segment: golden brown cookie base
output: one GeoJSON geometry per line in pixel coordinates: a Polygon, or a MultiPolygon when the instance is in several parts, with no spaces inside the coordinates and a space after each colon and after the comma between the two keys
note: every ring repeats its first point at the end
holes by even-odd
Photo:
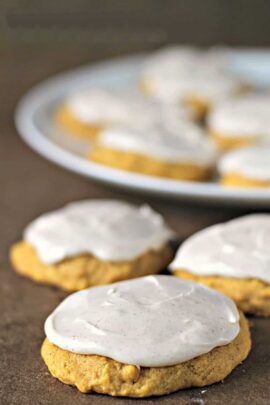
{"type": "Polygon", "coordinates": [[[75,386],[84,393],[94,392],[116,396],[143,397],[168,394],[177,390],[195,386],[201,387],[215,383],[222,380],[239,364],[246,358],[251,348],[251,344],[248,323],[243,314],[240,314],[240,333],[230,344],[218,347],[207,353],[196,358],[174,366],[150,368],[146,367],[138,368],[132,365],[126,365],[106,357],[94,355],[83,355],[70,352],[59,348],[45,339],[41,351],[42,356],[51,374],[64,383],[75,386]]]}
{"type": "Polygon", "coordinates": [[[131,172],[153,176],[162,177],[187,181],[201,181],[208,180],[211,175],[211,168],[189,163],[178,164],[160,161],[150,157],[125,151],[120,151],[100,146],[98,146],[88,155],[89,159],[98,163],[115,168],[131,172]]]}
{"type": "Polygon", "coordinates": [[[195,115],[198,118],[196,119],[202,120],[206,117],[211,107],[209,102],[206,100],[198,96],[188,96],[190,97],[186,97],[184,104],[193,111],[194,111],[195,115]]]}
{"type": "Polygon", "coordinates": [[[240,175],[236,173],[229,173],[227,174],[222,176],[220,182],[223,186],[233,187],[262,188],[269,188],[270,186],[270,181],[256,180],[247,178],[240,175]]]}
{"type": "Polygon", "coordinates": [[[153,94],[154,88],[154,84],[150,81],[152,80],[141,80],[139,83],[139,88],[142,93],[146,96],[152,96],[153,94]]]}
{"type": "Polygon", "coordinates": [[[97,135],[101,131],[102,127],[97,125],[89,125],[84,123],[80,121],[75,117],[72,114],[69,110],[65,105],[60,105],[55,113],[55,120],[57,124],[70,134],[86,139],[92,140],[96,139],[97,135]]]}
{"type": "Polygon", "coordinates": [[[56,286],[68,291],[75,291],[94,286],[113,283],[119,281],[158,273],[167,266],[172,257],[172,253],[171,248],[167,245],[162,248],[158,251],[148,251],[133,261],[119,262],[102,261],[89,254],[80,255],[73,258],[69,258],[53,265],[45,265],[39,259],[33,247],[24,240],[12,246],[10,254],[11,262],[17,273],[30,278],[38,283],[49,284],[56,286]]]}
{"type": "Polygon", "coordinates": [[[210,130],[210,135],[212,139],[213,139],[217,146],[221,151],[226,151],[252,145],[252,144],[256,143],[257,139],[258,139],[256,136],[252,137],[245,137],[240,135],[235,137],[229,137],[220,133],[215,132],[210,130]]]}
{"type": "Polygon", "coordinates": [[[216,276],[198,276],[183,270],[174,270],[174,275],[182,279],[195,281],[206,285],[211,288],[215,289],[233,299],[237,305],[243,312],[263,316],[270,316],[270,285],[257,279],[244,279],[216,276]]]}

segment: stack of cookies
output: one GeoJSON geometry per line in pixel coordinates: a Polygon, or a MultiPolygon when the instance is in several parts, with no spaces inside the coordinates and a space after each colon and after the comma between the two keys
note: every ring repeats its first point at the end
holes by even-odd
{"type": "Polygon", "coordinates": [[[55,121],[59,127],[68,133],[89,141],[90,146],[86,158],[94,162],[116,169],[169,179],[185,181],[210,181],[216,178],[217,172],[221,185],[232,187],[270,187],[270,95],[260,93],[231,72],[228,53],[225,49],[201,50],[189,47],[174,46],[159,50],[147,57],[141,68],[137,88],[115,89],[90,87],[69,95],[60,103],[55,112],[55,121]],[[263,151],[263,159],[260,158],[263,151]]]}

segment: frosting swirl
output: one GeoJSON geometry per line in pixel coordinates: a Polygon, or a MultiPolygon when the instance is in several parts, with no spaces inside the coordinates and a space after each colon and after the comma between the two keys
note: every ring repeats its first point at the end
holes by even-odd
{"type": "Polygon", "coordinates": [[[207,228],[193,235],[184,242],[180,247],[173,262],[170,265],[170,270],[173,271],[178,269],[185,270],[196,275],[207,276],[215,275],[216,276],[233,277],[242,279],[251,278],[258,279],[270,284],[270,253],[269,249],[270,233],[270,214],[253,214],[247,216],[241,217],[222,224],[218,224],[207,228]]]}
{"type": "Polygon", "coordinates": [[[173,232],[167,227],[162,217],[146,205],[137,207],[121,201],[113,200],[100,200],[88,200],[71,203],[64,207],[53,212],[42,215],[31,223],[24,231],[24,239],[30,243],[36,250],[39,257],[43,263],[50,264],[58,262],[66,258],[85,253],[92,254],[102,260],[117,261],[131,260],[139,256],[148,250],[153,249],[157,250],[165,244],[173,236],[173,232]]]}
{"type": "Polygon", "coordinates": [[[81,291],[71,295],[64,300],[47,319],[45,325],[45,332],[49,341],[62,349],[81,354],[93,354],[105,356],[123,363],[147,367],[154,367],[174,365],[189,360],[209,351],[216,347],[230,343],[239,334],[239,314],[235,305],[231,300],[216,291],[190,281],[185,281],[168,276],[149,276],[133,280],[116,283],[108,286],[97,287],[81,291]]]}

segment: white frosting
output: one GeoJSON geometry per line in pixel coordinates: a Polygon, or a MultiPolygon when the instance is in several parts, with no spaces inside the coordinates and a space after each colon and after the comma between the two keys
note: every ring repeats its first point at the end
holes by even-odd
{"type": "Polygon", "coordinates": [[[167,129],[160,126],[143,131],[125,128],[113,128],[102,131],[99,138],[99,143],[104,146],[112,149],[137,153],[145,156],[149,156],[165,162],[182,163],[192,163],[205,166],[212,165],[216,158],[216,150],[215,146],[211,140],[204,136],[203,132],[199,128],[192,124],[187,122],[177,123],[173,123],[167,125],[167,129]]]}
{"type": "Polygon", "coordinates": [[[81,291],[67,297],[46,320],[45,331],[49,341],[62,349],[81,354],[93,354],[105,356],[126,364],[133,364],[138,366],[153,367],[174,365],[194,358],[213,349],[218,346],[226,345],[236,338],[239,332],[239,314],[234,303],[228,298],[214,290],[193,282],[180,280],[170,276],[149,276],[129,281],[120,282],[111,285],[93,288],[81,291]]]}
{"type": "Polygon", "coordinates": [[[208,122],[209,128],[214,131],[219,133],[224,137],[235,137],[239,138],[244,137],[256,137],[261,138],[266,137],[270,138],[270,95],[250,95],[248,96],[231,99],[218,103],[213,109],[210,114],[208,122]]]}
{"type": "Polygon", "coordinates": [[[229,173],[236,173],[250,179],[266,181],[270,181],[270,144],[266,145],[260,145],[238,149],[233,151],[229,152],[222,157],[218,163],[218,170],[220,174],[225,175],[229,173]]]}
{"type": "Polygon", "coordinates": [[[137,207],[121,201],[113,200],[86,200],[68,204],[64,207],[53,212],[42,215],[31,223],[24,231],[24,239],[30,243],[36,250],[41,261],[46,264],[53,264],[66,258],[86,253],[92,254],[102,260],[109,261],[120,261],[131,260],[151,249],[157,250],[171,238],[173,233],[165,224],[163,218],[148,206],[137,207]]]}
{"type": "Polygon", "coordinates": [[[174,126],[180,122],[195,119],[194,114],[185,106],[178,103],[177,106],[173,104],[164,106],[148,100],[134,91],[123,91],[119,92],[102,89],[91,88],[86,90],[79,92],[69,96],[66,101],[67,107],[76,118],[82,122],[92,125],[100,125],[105,127],[118,126],[125,126],[133,128],[145,129],[156,125],[162,122],[169,126],[172,119],[174,126]]]}
{"type": "Polygon", "coordinates": [[[179,269],[184,270],[200,276],[212,276],[210,275],[229,277],[233,277],[242,279],[251,278],[259,279],[270,284],[270,214],[254,214],[235,219],[225,223],[212,226],[205,229],[193,235],[184,242],[180,247],[175,258],[169,267],[173,271],[179,269]]]}
{"type": "Polygon", "coordinates": [[[158,126],[162,127],[165,130],[172,133],[177,134],[180,136],[185,136],[189,137],[191,136],[195,137],[196,136],[201,138],[205,136],[205,134],[199,126],[195,123],[196,119],[196,113],[190,109],[184,106],[179,103],[173,103],[171,104],[161,104],[161,110],[159,120],[157,121],[155,126],[152,126],[153,129],[158,126]]]}
{"type": "Polygon", "coordinates": [[[119,92],[99,88],[90,88],[68,96],[66,101],[66,105],[75,117],[81,121],[87,124],[116,125],[143,125],[145,126],[150,125],[158,119],[160,114],[160,106],[145,99],[140,95],[132,91],[125,91],[119,92]]]}
{"type": "Polygon", "coordinates": [[[175,102],[193,96],[202,98],[209,102],[213,102],[228,96],[238,90],[239,86],[239,82],[226,71],[224,71],[225,60],[226,60],[225,54],[220,51],[200,51],[194,48],[180,47],[169,47],[156,52],[148,58],[142,71],[142,79],[150,88],[152,96],[162,102],[175,102]]]}

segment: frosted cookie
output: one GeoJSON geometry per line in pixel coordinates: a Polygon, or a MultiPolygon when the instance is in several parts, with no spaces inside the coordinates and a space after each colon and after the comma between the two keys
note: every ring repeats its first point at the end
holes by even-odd
{"type": "Polygon", "coordinates": [[[179,277],[196,281],[216,289],[232,298],[242,311],[265,316],[270,316],[270,252],[269,248],[270,234],[270,214],[254,214],[235,219],[225,223],[212,226],[194,234],[181,245],[174,260],[170,265],[170,270],[179,277]]]}
{"type": "Polygon", "coordinates": [[[66,298],[47,319],[45,323],[46,338],[42,347],[42,356],[52,375],[64,383],[76,386],[82,393],[95,392],[117,396],[143,397],[168,394],[177,390],[194,386],[205,386],[222,380],[240,363],[247,357],[251,346],[248,323],[243,314],[239,313],[233,301],[221,294],[200,284],[176,279],[169,276],[150,276],[142,278],[118,283],[109,286],[97,287],[75,293],[66,298]]]}
{"type": "Polygon", "coordinates": [[[267,145],[260,145],[242,148],[229,152],[222,157],[218,163],[218,169],[221,179],[221,185],[232,187],[245,187],[270,188],[270,143],[267,145]]]}
{"type": "Polygon", "coordinates": [[[230,149],[255,143],[263,139],[270,139],[270,95],[249,95],[249,96],[234,98],[218,103],[211,112],[208,119],[208,125],[209,131],[215,140],[218,146],[222,149],[230,149]]]}
{"type": "Polygon", "coordinates": [[[51,213],[44,214],[35,220],[25,229],[22,241],[12,246],[10,255],[12,264],[17,272],[38,282],[54,285],[69,291],[78,290],[96,285],[107,284],[117,281],[157,273],[167,266],[171,259],[172,252],[168,242],[174,234],[167,226],[161,216],[155,212],[148,206],[137,207],[121,201],[113,200],[88,200],[69,204],[51,213]]]}
{"type": "Polygon", "coordinates": [[[99,131],[109,126],[120,125],[132,125],[130,126],[142,125],[147,126],[152,124],[159,116],[159,107],[153,103],[147,101],[134,92],[118,92],[110,90],[94,88],[90,88],[71,95],[65,100],[56,113],[56,121],[69,132],[88,138],[95,138],[99,131]]]}
{"type": "Polygon", "coordinates": [[[208,111],[211,106],[219,100],[239,92],[242,86],[237,79],[233,77],[224,69],[226,58],[225,54],[220,51],[200,51],[194,48],[182,47],[175,46],[162,49],[154,53],[148,57],[142,69],[141,78],[141,86],[144,92],[162,103],[177,103],[181,101],[195,110],[199,116],[204,116],[208,111]]]}
{"type": "Polygon", "coordinates": [[[90,88],[68,96],[64,102],[60,106],[56,112],[55,118],[57,123],[68,132],[88,139],[95,139],[101,130],[108,127],[123,125],[134,127],[148,127],[153,125],[156,121],[160,119],[160,106],[145,99],[134,91],[124,91],[118,92],[110,90],[94,88],[90,88]]]}
{"type": "Polygon", "coordinates": [[[200,181],[208,179],[211,175],[216,158],[216,149],[212,141],[205,137],[202,131],[197,127],[190,123],[179,123],[174,130],[159,126],[145,131],[134,130],[126,128],[114,128],[105,130],[100,134],[98,144],[89,154],[89,159],[98,163],[119,169],[137,173],[173,179],[193,181],[200,181]]]}

